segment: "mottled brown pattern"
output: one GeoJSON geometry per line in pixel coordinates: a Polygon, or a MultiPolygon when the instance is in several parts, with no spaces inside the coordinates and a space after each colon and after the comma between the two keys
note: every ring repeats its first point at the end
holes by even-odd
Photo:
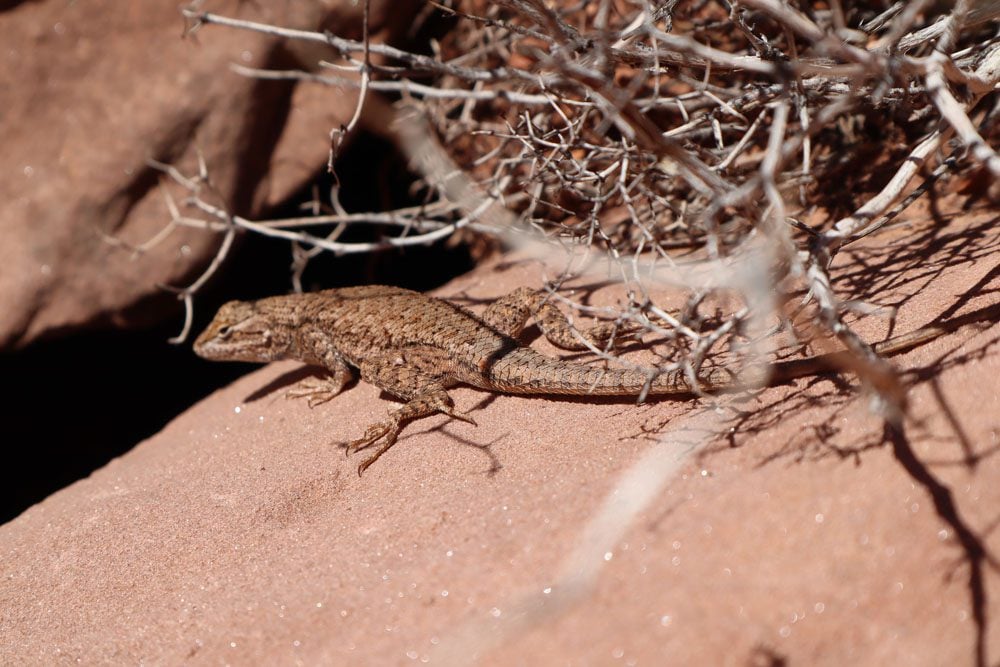
{"type": "MultiPolygon", "coordinates": [[[[696,391],[691,379],[680,371],[662,373],[652,378],[641,370],[606,369],[547,357],[517,342],[516,337],[532,317],[549,340],[565,349],[585,349],[559,310],[546,300],[546,295],[523,287],[494,302],[480,317],[446,301],[397,287],[365,286],[266,298],[253,302],[226,303],[194,344],[195,353],[207,359],[264,362],[291,358],[327,369],[329,378],[305,383],[288,394],[307,398],[311,406],[328,401],[339,393],[358,369],[361,378],[406,402],[383,420],[368,427],[362,436],[346,445],[350,454],[382,440],[373,454],[359,465],[359,475],[390,448],[406,422],[438,412],[474,424],[474,420],[455,412],[446,388],[462,383],[497,392],[524,394],[602,395],[689,395],[696,391]]],[[[844,367],[844,360],[828,354],[777,367],[768,375],[776,381],[844,367]]],[[[715,368],[697,377],[697,392],[734,390],[755,384],[745,371],[738,382],[724,369],[715,368]]],[[[927,328],[876,346],[876,351],[889,355],[941,335],[941,328],[927,328]]],[[[615,332],[612,324],[600,324],[582,334],[600,348],[615,332]]],[[[749,373],[761,380],[769,370],[758,369],[749,373]]]]}

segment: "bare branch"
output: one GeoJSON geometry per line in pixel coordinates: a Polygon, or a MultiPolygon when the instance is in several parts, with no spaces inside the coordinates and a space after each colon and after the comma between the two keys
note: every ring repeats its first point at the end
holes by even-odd
{"type": "MultiPolygon", "coordinates": [[[[785,0],[728,1],[729,14],[684,6],[686,31],[678,34],[673,17],[682,2],[600,3],[589,12],[583,5],[526,0],[471,1],[458,10],[447,3],[430,6],[456,22],[427,55],[371,41],[366,0],[362,40],[247,21],[190,8],[184,13],[194,28],[210,25],[329,45],[338,56],[310,71],[268,71],[233,65],[234,72],[259,78],[307,81],[359,93],[351,120],[332,132],[331,171],[342,136],[364,128],[394,142],[408,159],[422,203],[392,211],[350,212],[341,207],[337,186],[309,214],[273,221],[232,215],[207,186],[207,170],[192,178],[164,165],[165,173],[190,193],[183,213],[171,200],[169,225],[136,253],[182,225],[224,235],[226,249],[238,233],[253,233],[290,243],[293,257],[292,283],[298,288],[305,265],[319,252],[346,254],[432,243],[465,228],[511,240],[540,239],[565,250],[567,261],[560,278],[587,274],[590,263],[603,256],[611,273],[645,298],[618,317],[656,336],[670,349],[664,367],[688,369],[692,377],[725,344],[753,367],[772,350],[762,341],[789,319],[779,308],[807,294],[817,309],[811,327],[815,336],[839,338],[857,356],[857,371],[892,404],[901,407],[890,374],[843,321],[852,306],[839,302],[831,260],[843,246],[877,231],[948,171],[980,165],[1000,176],[1000,160],[979,106],[996,93],[1000,74],[1000,40],[988,22],[1000,14],[1000,2],[896,3],[879,12],[869,3],[833,2],[808,14],[785,0]],[[857,127],[878,116],[884,137],[910,137],[884,155],[893,177],[877,191],[866,191],[867,143],[857,127]],[[679,292],[688,309],[675,313],[648,297],[653,284],[679,292]],[[379,225],[383,235],[376,241],[345,241],[344,230],[356,225],[379,225]],[[853,193],[852,214],[834,220],[835,194],[853,193]],[[707,318],[698,309],[722,296],[736,304],[707,318]],[[932,174],[917,186],[920,170],[932,174]]],[[[593,315],[584,303],[566,302],[582,315],[593,315]]],[[[220,251],[207,276],[226,256],[220,251]]]]}

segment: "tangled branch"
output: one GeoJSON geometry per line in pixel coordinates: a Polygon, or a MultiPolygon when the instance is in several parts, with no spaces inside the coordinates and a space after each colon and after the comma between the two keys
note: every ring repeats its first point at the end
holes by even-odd
{"type": "Polygon", "coordinates": [[[849,308],[836,296],[830,262],[844,247],[880,229],[949,169],[985,169],[1000,177],[1000,157],[987,140],[995,129],[1000,62],[999,1],[958,0],[946,14],[933,2],[788,2],[784,0],[612,0],[550,4],[535,0],[430,3],[453,26],[429,55],[363,40],[244,21],[189,7],[185,14],[196,26],[216,25],[325,44],[339,56],[311,71],[236,70],[248,76],[311,81],[360,91],[355,122],[388,135],[409,155],[429,203],[396,211],[326,215],[273,221],[247,221],[206,202],[180,173],[168,172],[192,192],[191,204],[205,227],[228,234],[235,228],[338,254],[433,241],[466,228],[505,236],[528,235],[613,258],[637,295],[621,315],[660,336],[673,348],[667,355],[696,373],[710,350],[735,337],[751,347],[777,328],[819,337],[834,335],[859,356],[856,371],[892,405],[902,402],[893,374],[843,321],[849,308]],[[658,306],[646,293],[650,280],[668,283],[688,294],[679,313],[658,306]],[[343,243],[336,239],[346,225],[381,224],[387,235],[378,243],[343,243]],[[738,296],[738,306],[706,317],[699,312],[720,293],[738,296]],[[875,170],[893,174],[868,198],[875,170]],[[334,232],[316,236],[311,227],[332,224],[334,232]]]}

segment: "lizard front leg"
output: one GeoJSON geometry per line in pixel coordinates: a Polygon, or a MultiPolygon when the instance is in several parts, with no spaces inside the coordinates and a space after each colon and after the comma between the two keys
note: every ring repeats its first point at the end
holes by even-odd
{"type": "Polygon", "coordinates": [[[392,355],[362,362],[360,366],[361,375],[364,380],[386,391],[407,401],[403,406],[390,412],[385,420],[369,425],[363,436],[346,444],[346,451],[349,455],[382,440],[373,454],[358,466],[359,476],[395,444],[400,431],[407,422],[439,412],[474,425],[475,420],[455,412],[452,401],[441,379],[426,373],[406,362],[402,355],[392,355]]]}
{"type": "Polygon", "coordinates": [[[307,398],[307,404],[311,408],[331,400],[340,393],[347,384],[353,380],[355,374],[352,368],[340,357],[336,356],[325,359],[325,367],[329,374],[319,379],[313,378],[304,380],[296,387],[287,391],[285,395],[287,399],[307,398]]]}
{"type": "MultiPolygon", "coordinates": [[[[568,350],[584,350],[588,348],[574,332],[565,315],[550,301],[547,293],[525,287],[521,287],[494,301],[482,315],[483,321],[508,336],[517,339],[530,319],[534,319],[547,339],[556,346],[568,350]]],[[[613,322],[603,322],[579,331],[580,336],[599,348],[605,348],[610,341],[617,345],[633,337],[639,327],[619,325],[613,322]]]]}

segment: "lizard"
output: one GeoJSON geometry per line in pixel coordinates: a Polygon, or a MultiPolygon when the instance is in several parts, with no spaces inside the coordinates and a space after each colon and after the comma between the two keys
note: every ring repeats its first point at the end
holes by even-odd
{"type": "MultiPolygon", "coordinates": [[[[755,385],[744,373],[738,378],[725,368],[712,368],[693,375],[680,368],[653,376],[642,370],[605,368],[549,357],[516,340],[531,318],[554,345],[571,351],[588,348],[546,293],[522,287],[494,301],[480,316],[450,302],[398,287],[371,285],[269,297],[254,301],[232,301],[224,304],[194,344],[194,353],[208,360],[265,362],[291,358],[326,370],[323,379],[304,382],[287,394],[294,398],[307,398],[310,408],[334,398],[359,373],[362,379],[405,402],[381,421],[371,424],[360,437],[346,444],[348,456],[382,441],[358,467],[359,476],[393,446],[406,423],[438,412],[474,425],[474,419],[456,412],[447,389],[460,383],[495,392],[511,394],[595,396],[677,396],[741,390],[755,385]]],[[[756,377],[774,383],[844,368],[848,352],[834,352],[758,369],[756,377]]],[[[876,355],[896,354],[943,335],[945,326],[929,326],[873,345],[876,355]]],[[[613,322],[600,323],[581,335],[597,346],[606,345],[621,329],[613,322]]]]}

